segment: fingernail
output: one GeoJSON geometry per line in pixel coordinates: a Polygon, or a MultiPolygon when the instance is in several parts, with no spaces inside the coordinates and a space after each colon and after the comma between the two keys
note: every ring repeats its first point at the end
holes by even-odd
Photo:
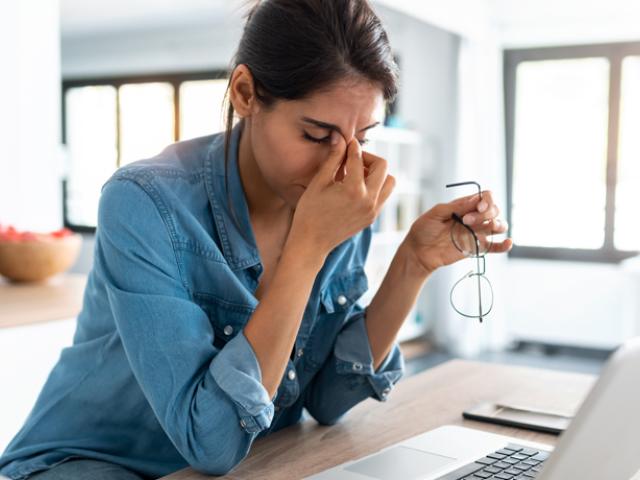
{"type": "Polygon", "coordinates": [[[475,219],[476,218],[472,215],[465,215],[463,218],[463,222],[468,225],[474,223],[475,219]]]}
{"type": "Polygon", "coordinates": [[[488,205],[483,199],[478,205],[478,209],[480,212],[484,212],[487,209],[488,205]]]}

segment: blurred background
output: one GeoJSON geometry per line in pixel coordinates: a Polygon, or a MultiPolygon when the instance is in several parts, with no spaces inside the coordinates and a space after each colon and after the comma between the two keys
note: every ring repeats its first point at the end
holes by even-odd
{"type": "MultiPolygon", "coordinates": [[[[445,189],[445,184],[472,180],[492,191],[516,245],[509,255],[486,256],[486,275],[494,287],[494,306],[483,322],[459,316],[448,300],[453,284],[476,266],[471,259],[439,271],[430,278],[400,333],[409,375],[455,357],[595,373],[614,348],[640,332],[640,236],[636,192],[640,179],[640,2],[629,0],[373,0],[373,5],[386,27],[401,71],[401,89],[382,126],[372,130],[368,149],[386,157],[399,183],[374,226],[375,235],[367,265],[370,289],[360,302],[369,303],[395,250],[412,222],[435,204],[473,193],[473,188],[445,189]]],[[[4,447],[23,422],[61,349],[71,342],[86,280],[91,267],[100,187],[119,166],[154,155],[173,142],[221,131],[221,105],[229,73],[229,64],[242,32],[242,3],[219,0],[9,0],[0,6],[0,49],[3,59],[0,78],[0,224],[22,231],[49,232],[64,228],[81,236],[82,244],[65,270],[39,282],[0,282],[0,382],[4,387],[0,424],[0,450],[4,447]]]]}

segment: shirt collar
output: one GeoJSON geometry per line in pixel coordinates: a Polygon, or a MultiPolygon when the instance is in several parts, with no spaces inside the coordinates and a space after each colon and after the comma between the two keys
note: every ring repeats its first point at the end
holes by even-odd
{"type": "Polygon", "coordinates": [[[228,165],[228,196],[225,187],[225,161],[224,156],[225,132],[220,133],[214,137],[205,160],[205,183],[214,218],[220,237],[224,256],[232,269],[244,269],[260,263],[260,256],[250,220],[248,206],[239,171],[238,160],[239,143],[244,122],[240,121],[232,128],[229,148],[228,165]],[[234,222],[233,213],[237,221],[234,222]]]}

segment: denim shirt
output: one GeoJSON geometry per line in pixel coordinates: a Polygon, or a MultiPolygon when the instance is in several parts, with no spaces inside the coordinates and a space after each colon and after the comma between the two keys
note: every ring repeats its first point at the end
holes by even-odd
{"type": "Polygon", "coordinates": [[[229,155],[228,188],[239,226],[232,219],[225,185],[224,132],[174,143],[155,156],[122,167],[102,186],[94,255],[72,346],[63,349],[26,421],[0,458],[0,473],[15,480],[78,456],[117,463],[153,479],[189,466],[206,474],[223,474],[234,468],[248,453],[254,440],[301,420],[303,407],[321,425],[335,424],[351,407],[368,398],[384,402],[404,371],[404,361],[397,343],[375,372],[365,325],[365,309],[357,301],[369,287],[363,267],[371,241],[370,226],[331,250],[315,280],[290,357],[276,395],[271,399],[261,382],[261,371],[256,355],[242,330],[259,304],[254,294],[263,270],[237,165],[238,144],[243,122],[233,127],[229,155]]]}

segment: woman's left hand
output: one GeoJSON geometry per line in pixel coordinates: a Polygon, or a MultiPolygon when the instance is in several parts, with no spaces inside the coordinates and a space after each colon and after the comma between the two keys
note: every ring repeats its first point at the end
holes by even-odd
{"type": "MultiPolygon", "coordinates": [[[[438,204],[420,216],[412,225],[405,241],[416,260],[427,273],[431,273],[440,267],[448,265],[467,257],[453,245],[450,234],[453,220],[452,213],[459,215],[467,225],[477,233],[500,234],[507,231],[509,225],[497,218],[500,212],[498,208],[493,202],[491,191],[483,191],[481,200],[478,193],[457,199],[449,203],[438,204]]],[[[490,248],[489,253],[506,253],[512,248],[513,241],[508,238],[501,242],[493,243],[490,248]]]]}

